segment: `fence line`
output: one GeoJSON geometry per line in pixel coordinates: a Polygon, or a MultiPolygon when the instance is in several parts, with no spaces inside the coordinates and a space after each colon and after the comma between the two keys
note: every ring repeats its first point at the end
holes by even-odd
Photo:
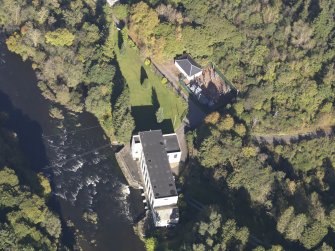
{"type": "Polygon", "coordinates": [[[174,90],[176,94],[180,96],[187,102],[188,100],[188,96],[177,86],[170,81],[159,68],[151,61],[151,67],[152,67],[154,72],[162,77],[166,78],[167,80],[167,85],[168,85],[174,90]]]}

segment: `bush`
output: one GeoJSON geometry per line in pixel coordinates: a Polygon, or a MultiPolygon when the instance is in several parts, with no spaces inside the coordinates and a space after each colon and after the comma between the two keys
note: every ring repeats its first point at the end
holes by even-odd
{"type": "Polygon", "coordinates": [[[144,62],[145,65],[147,66],[151,65],[151,60],[148,58],[146,58],[144,62]]]}
{"type": "Polygon", "coordinates": [[[65,119],[64,118],[64,116],[62,110],[56,107],[52,107],[49,112],[50,117],[61,120],[65,119]]]}
{"type": "Polygon", "coordinates": [[[127,39],[128,43],[128,45],[132,48],[137,48],[135,43],[130,39],[127,39]]]}
{"type": "Polygon", "coordinates": [[[161,83],[164,85],[166,85],[168,81],[167,78],[163,77],[161,80],[161,83]]]}

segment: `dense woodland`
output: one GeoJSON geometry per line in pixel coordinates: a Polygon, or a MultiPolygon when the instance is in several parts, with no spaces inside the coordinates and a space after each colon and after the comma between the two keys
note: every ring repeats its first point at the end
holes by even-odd
{"type": "Polygon", "coordinates": [[[60,239],[62,231],[61,222],[59,218],[47,205],[47,203],[51,190],[49,182],[41,173],[37,175],[31,171],[29,164],[25,160],[17,145],[18,143],[14,133],[4,129],[1,124],[0,131],[0,250],[58,250],[62,245],[60,239]]]}
{"type": "MultiPolygon", "coordinates": [[[[205,203],[209,208],[203,212],[198,214],[199,222],[194,222],[194,217],[179,230],[185,235],[178,245],[184,245],[184,250],[239,250],[243,249],[266,250],[304,250],[317,247],[321,250],[334,250],[328,245],[333,245],[335,205],[334,204],[335,167],[334,150],[335,140],[334,136],[328,137],[302,140],[296,143],[284,144],[260,144],[249,139],[247,135],[241,134],[238,121],[230,115],[216,112],[207,117],[204,125],[188,135],[190,153],[190,165],[183,174],[183,183],[185,191],[185,195],[197,197],[197,191],[193,194],[192,190],[201,184],[204,195],[213,198],[211,203],[205,203]],[[188,231],[193,231],[191,237],[188,231]]],[[[186,215],[190,208],[186,207],[186,215]]]]}
{"type": "MultiPolygon", "coordinates": [[[[8,36],[7,45],[10,50],[21,55],[24,60],[30,60],[37,74],[41,91],[45,97],[75,112],[80,112],[85,109],[97,116],[108,136],[126,142],[134,127],[134,121],[130,113],[128,88],[120,75],[113,49],[117,46],[113,40],[112,16],[124,22],[123,35],[132,37],[142,54],[163,63],[185,52],[189,53],[204,66],[213,61],[240,91],[235,102],[207,116],[202,126],[188,133],[189,163],[183,170],[177,181],[183,192],[180,196],[181,223],[174,229],[149,233],[150,250],[157,248],[163,250],[273,250],[311,250],[329,251],[335,248],[333,241],[335,234],[335,147],[335,136],[318,136],[290,142],[261,143],[253,138],[253,134],[294,134],[334,126],[335,76],[334,22],[335,4],[332,0],[265,1],[207,0],[125,1],[111,8],[99,1],[23,0],[0,0],[0,23],[8,36]],[[190,203],[190,198],[199,201],[204,208],[200,210],[190,203]]],[[[51,245],[48,240],[57,238],[57,232],[50,233],[45,224],[32,216],[22,221],[39,224],[46,229],[40,236],[32,231],[33,245],[51,245]]],[[[15,188],[15,194],[24,194],[11,169],[0,169],[9,179],[0,187],[15,188]]],[[[14,228],[18,222],[19,212],[5,218],[6,235],[1,233],[0,239],[15,233],[14,228]]],[[[19,211],[16,196],[12,195],[8,201],[19,211]]],[[[54,107],[51,113],[56,117],[63,117],[54,107]]]]}

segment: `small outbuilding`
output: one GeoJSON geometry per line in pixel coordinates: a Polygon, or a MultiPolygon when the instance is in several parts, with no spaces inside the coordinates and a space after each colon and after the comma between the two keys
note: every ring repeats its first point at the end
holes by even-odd
{"type": "Polygon", "coordinates": [[[119,0],[107,0],[107,3],[111,6],[115,5],[118,1],[119,3],[119,0]]]}
{"type": "Polygon", "coordinates": [[[188,80],[192,80],[196,78],[196,77],[200,77],[202,74],[202,70],[201,66],[196,63],[189,55],[183,55],[183,56],[175,60],[175,65],[178,69],[188,80]]]}

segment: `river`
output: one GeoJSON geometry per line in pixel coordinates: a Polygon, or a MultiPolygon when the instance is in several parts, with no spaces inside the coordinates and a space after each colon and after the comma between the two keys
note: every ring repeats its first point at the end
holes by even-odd
{"type": "MultiPolygon", "coordinates": [[[[50,102],[43,98],[37,86],[37,80],[29,62],[23,62],[20,57],[9,52],[5,47],[0,45],[0,111],[6,112],[9,116],[6,126],[17,133],[20,141],[20,146],[34,169],[38,171],[42,171],[50,178],[53,188],[53,207],[60,215],[63,222],[72,222],[80,237],[80,246],[85,250],[114,251],[139,251],[144,250],[143,244],[135,234],[133,230],[133,221],[144,212],[140,191],[129,189],[123,176],[115,161],[114,151],[95,117],[85,112],[76,116],[66,111],[62,129],[58,127],[60,122],[50,118],[48,110],[50,106],[50,102]],[[85,212],[96,212],[98,216],[98,223],[94,224],[86,221],[82,217],[85,212]]],[[[70,232],[65,230],[64,241],[70,241],[70,232]]]]}

